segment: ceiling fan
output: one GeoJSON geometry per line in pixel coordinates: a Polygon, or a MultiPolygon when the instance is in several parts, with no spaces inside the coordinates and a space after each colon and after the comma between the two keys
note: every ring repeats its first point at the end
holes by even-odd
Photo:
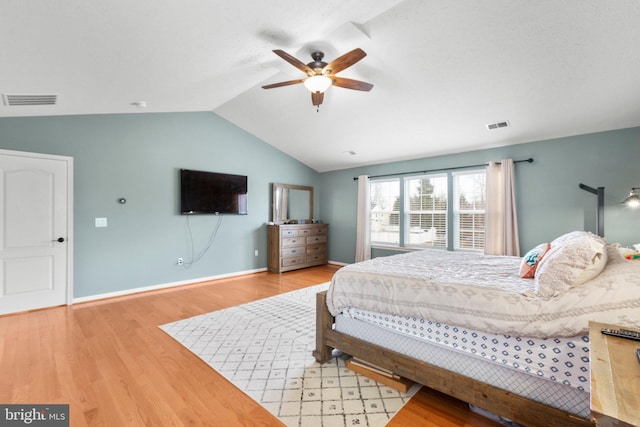
{"type": "Polygon", "coordinates": [[[319,108],[323,101],[325,91],[331,86],[335,86],[350,89],[364,91],[369,91],[373,88],[372,84],[356,80],[336,76],[337,73],[351,66],[359,61],[367,55],[361,48],[357,48],[328,63],[322,61],[325,53],[318,51],[311,53],[313,61],[307,64],[305,64],[296,58],[281,50],[273,50],[273,52],[292,65],[306,74],[306,78],[276,83],[262,86],[265,89],[269,89],[301,83],[311,92],[312,104],[319,108]]]}

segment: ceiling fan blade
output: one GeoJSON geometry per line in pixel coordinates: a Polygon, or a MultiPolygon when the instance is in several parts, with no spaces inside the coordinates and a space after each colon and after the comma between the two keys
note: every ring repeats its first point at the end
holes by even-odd
{"type": "Polygon", "coordinates": [[[268,89],[280,87],[297,84],[302,83],[303,83],[305,79],[298,79],[296,80],[287,81],[276,83],[271,84],[263,86],[261,87],[264,89],[268,89]]]}
{"type": "Polygon", "coordinates": [[[318,107],[322,104],[324,95],[324,93],[320,92],[314,92],[316,93],[311,93],[312,99],[312,104],[317,107],[318,107]]]}
{"type": "Polygon", "coordinates": [[[365,57],[366,53],[360,48],[357,48],[341,56],[330,63],[322,69],[323,75],[326,71],[330,74],[335,74],[347,68],[356,63],[365,57]]]}
{"type": "Polygon", "coordinates": [[[285,52],[281,50],[277,49],[278,50],[273,50],[273,52],[292,65],[300,70],[306,74],[310,76],[315,74],[314,70],[296,58],[285,52]]]}
{"type": "Polygon", "coordinates": [[[333,86],[336,86],[349,89],[364,91],[370,91],[374,85],[372,84],[356,80],[334,76],[333,77],[333,86]]]}

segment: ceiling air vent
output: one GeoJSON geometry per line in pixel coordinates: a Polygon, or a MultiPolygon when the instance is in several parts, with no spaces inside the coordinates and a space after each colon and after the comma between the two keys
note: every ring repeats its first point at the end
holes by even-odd
{"type": "Polygon", "coordinates": [[[35,106],[54,105],[56,104],[58,95],[56,94],[3,94],[4,103],[8,106],[35,106]]]}
{"type": "Polygon", "coordinates": [[[507,121],[501,121],[503,122],[499,122],[488,124],[486,126],[488,130],[500,129],[501,128],[509,127],[509,122],[507,121]]]}

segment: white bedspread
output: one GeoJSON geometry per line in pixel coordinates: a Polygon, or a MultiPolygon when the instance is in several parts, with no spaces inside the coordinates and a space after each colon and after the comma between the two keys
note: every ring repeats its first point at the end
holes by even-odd
{"type": "Polygon", "coordinates": [[[335,274],[328,292],[327,305],[333,316],[351,307],[378,312],[425,319],[497,334],[543,338],[555,336],[570,337],[585,333],[591,320],[640,328],[640,261],[629,261],[620,256],[611,246],[609,260],[603,272],[594,279],[546,301],[536,297],[534,279],[522,279],[517,276],[521,258],[486,256],[477,253],[428,250],[375,259],[346,266],[335,274]]]}

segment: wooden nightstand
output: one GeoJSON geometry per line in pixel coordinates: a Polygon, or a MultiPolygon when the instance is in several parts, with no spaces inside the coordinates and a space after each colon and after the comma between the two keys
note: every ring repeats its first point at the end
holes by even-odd
{"type": "Polygon", "coordinates": [[[590,322],[589,336],[590,342],[591,398],[591,410],[592,418],[598,427],[640,426],[640,364],[636,356],[636,349],[640,347],[640,341],[636,341],[612,336],[604,335],[600,332],[602,328],[620,329],[620,326],[590,322]]]}

